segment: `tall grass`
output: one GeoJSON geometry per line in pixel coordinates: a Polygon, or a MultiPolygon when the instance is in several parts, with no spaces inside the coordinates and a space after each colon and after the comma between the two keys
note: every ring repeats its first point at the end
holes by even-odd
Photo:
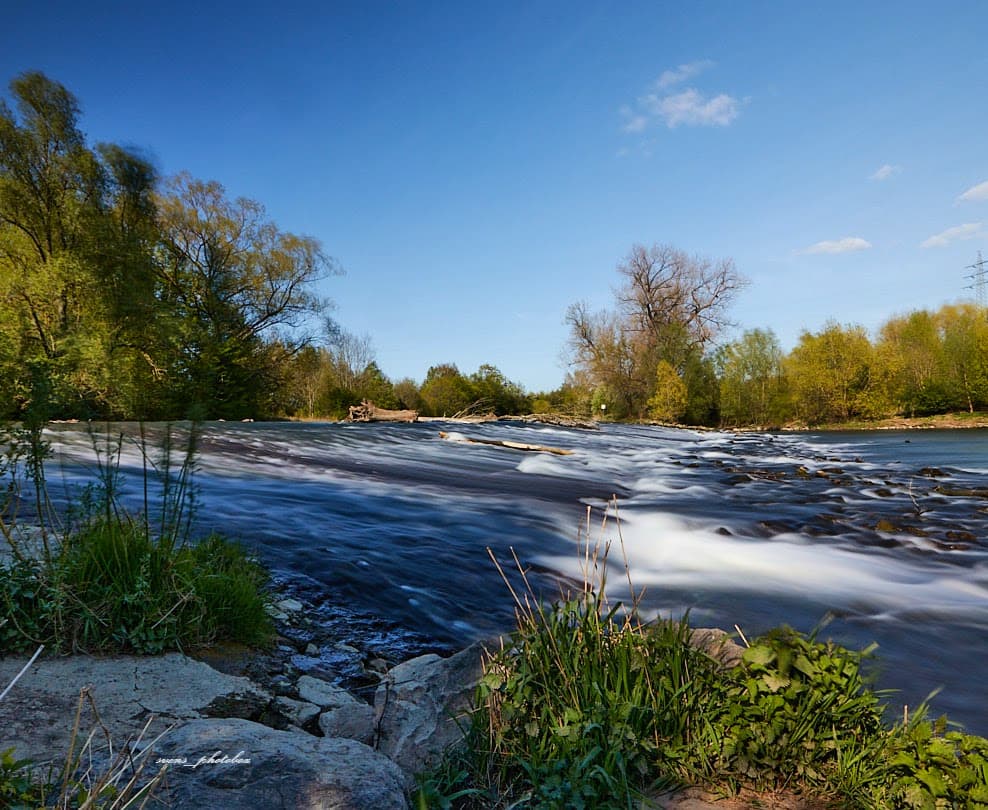
{"type": "Polygon", "coordinates": [[[464,747],[451,752],[436,770],[419,778],[418,808],[650,808],[659,789],[692,784],[731,794],[746,789],[767,792],[786,790],[843,808],[965,808],[988,810],[988,741],[926,722],[924,706],[911,719],[890,728],[883,724],[885,694],[872,691],[861,673],[861,662],[872,650],[857,653],[784,627],[748,642],[739,661],[724,663],[693,647],[688,619],[642,622],[629,576],[630,604],[609,604],[606,594],[608,544],[582,547],[583,587],[548,606],[539,601],[516,557],[518,589],[495,559],[516,606],[516,630],[487,656],[464,747]]]}
{"type": "MultiPolygon", "coordinates": [[[[156,460],[148,449],[142,425],[140,448],[144,462],[145,509],[137,515],[130,514],[119,504],[121,437],[91,435],[98,481],[73,507],[71,529],[60,532],[54,545],[46,539],[53,534],[51,521],[40,520],[41,554],[24,548],[23,537],[9,518],[1,522],[14,558],[0,567],[0,652],[25,650],[43,644],[60,651],[155,653],[228,639],[259,646],[272,638],[272,623],[265,610],[266,571],[241,546],[214,535],[194,544],[190,542],[194,502],[193,478],[199,427],[189,430],[178,467],[172,428],[166,429],[156,460]],[[152,485],[158,486],[159,496],[151,498],[152,485]]],[[[29,480],[38,473],[21,464],[19,446],[15,441],[5,458],[9,484],[8,515],[21,483],[14,477],[24,469],[29,480]]]]}

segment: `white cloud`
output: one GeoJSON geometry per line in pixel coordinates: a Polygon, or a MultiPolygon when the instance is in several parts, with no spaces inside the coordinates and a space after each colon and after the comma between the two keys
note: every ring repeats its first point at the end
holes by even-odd
{"type": "Polygon", "coordinates": [[[725,93],[709,96],[694,87],[684,88],[674,93],[672,89],[715,65],[712,60],[700,60],[680,65],[674,69],[663,72],[653,84],[651,91],[637,99],[635,105],[624,105],[619,110],[622,120],[621,131],[630,134],[642,134],[653,124],[662,124],[671,129],[681,126],[728,126],[738,117],[741,105],[747,102],[747,98],[741,100],[725,93]]]}
{"type": "Polygon", "coordinates": [[[647,116],[635,112],[630,108],[624,105],[620,112],[625,121],[622,127],[622,131],[628,133],[639,133],[644,131],[648,122],[647,116]]]}
{"type": "Polygon", "coordinates": [[[947,246],[950,242],[969,239],[984,235],[984,224],[981,222],[964,224],[952,227],[928,238],[921,243],[920,247],[924,248],[939,247],[947,246]]]}
{"type": "Polygon", "coordinates": [[[866,240],[860,237],[845,237],[835,240],[826,240],[816,243],[799,252],[805,254],[839,254],[863,250],[871,248],[872,244],[866,240]]]}
{"type": "Polygon", "coordinates": [[[879,181],[883,181],[888,179],[901,172],[902,170],[900,166],[896,165],[885,164],[868,177],[870,180],[879,181]]]}
{"type": "Polygon", "coordinates": [[[680,125],[697,126],[727,126],[739,115],[739,103],[737,99],[726,94],[721,94],[711,98],[704,97],[698,90],[691,88],[680,93],[662,97],[653,94],[640,99],[640,104],[654,117],[663,121],[667,127],[674,128],[680,125]]]}
{"type": "Polygon", "coordinates": [[[709,68],[714,66],[715,63],[711,60],[700,60],[680,65],[673,70],[664,71],[656,81],[656,87],[661,90],[665,90],[675,85],[687,80],[709,68]]]}
{"type": "Polygon", "coordinates": [[[957,202],[962,202],[981,201],[988,200],[988,180],[983,182],[968,189],[957,198],[957,202]]]}

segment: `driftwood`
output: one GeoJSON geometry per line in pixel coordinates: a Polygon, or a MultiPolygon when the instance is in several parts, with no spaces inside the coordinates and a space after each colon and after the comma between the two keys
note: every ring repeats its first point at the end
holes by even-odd
{"type": "Polygon", "coordinates": [[[390,410],[377,407],[370,401],[364,400],[359,406],[350,406],[347,421],[356,422],[415,422],[418,418],[418,412],[414,410],[390,410]]]}
{"type": "Polygon", "coordinates": [[[472,444],[480,444],[496,446],[522,451],[543,452],[559,455],[569,455],[574,452],[568,449],[518,442],[487,439],[472,438],[456,433],[439,432],[440,438],[448,440],[472,444]]]}
{"type": "Polygon", "coordinates": [[[534,414],[514,416],[505,416],[499,417],[499,421],[518,421],[526,423],[532,423],[547,424],[556,426],[594,430],[599,430],[599,425],[595,420],[577,418],[560,414],[550,414],[534,414]]]}

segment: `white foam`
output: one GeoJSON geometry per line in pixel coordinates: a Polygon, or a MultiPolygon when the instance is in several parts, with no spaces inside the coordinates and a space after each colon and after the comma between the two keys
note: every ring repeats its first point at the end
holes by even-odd
{"type": "MultiPolygon", "coordinates": [[[[858,553],[830,542],[813,542],[799,535],[779,535],[768,541],[725,536],[707,527],[665,514],[642,514],[626,508],[621,514],[620,532],[629,561],[632,580],[637,589],[646,585],[653,595],[663,588],[781,594],[828,603],[835,609],[864,605],[875,613],[922,609],[988,617],[988,590],[954,568],[936,573],[927,559],[921,568],[900,556],[858,553]]],[[[553,556],[547,563],[577,577],[582,575],[576,554],[571,560],[553,556]]],[[[612,540],[611,565],[619,565],[621,552],[614,522],[610,524],[608,536],[612,540]]]]}

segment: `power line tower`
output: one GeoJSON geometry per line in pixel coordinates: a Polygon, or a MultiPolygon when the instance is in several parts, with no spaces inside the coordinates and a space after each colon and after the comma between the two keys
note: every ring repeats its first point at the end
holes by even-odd
{"type": "Polygon", "coordinates": [[[965,289],[973,289],[975,300],[979,307],[985,308],[988,304],[988,263],[982,257],[981,250],[977,255],[977,262],[964,268],[972,270],[972,273],[965,275],[965,278],[972,279],[972,284],[966,286],[965,289]]]}

